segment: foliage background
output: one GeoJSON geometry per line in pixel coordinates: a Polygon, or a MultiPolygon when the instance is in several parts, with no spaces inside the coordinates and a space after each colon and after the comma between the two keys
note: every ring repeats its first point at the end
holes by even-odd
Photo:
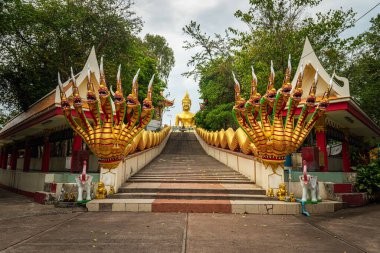
{"type": "Polygon", "coordinates": [[[114,84],[118,65],[122,64],[122,79],[125,92],[130,92],[132,79],[138,68],[141,69],[139,77],[140,88],[139,93],[140,100],[145,96],[148,83],[152,75],[156,74],[154,89],[154,101],[158,102],[158,93],[166,87],[166,81],[170,71],[174,64],[174,54],[163,36],[147,34],[143,40],[136,35],[141,31],[143,21],[131,10],[132,2],[128,0],[72,0],[68,1],[56,0],[5,0],[0,3],[0,83],[1,108],[0,127],[12,116],[27,109],[31,105],[56,87],[57,70],[60,72],[63,80],[68,79],[71,65],[76,73],[81,69],[93,45],[99,58],[104,55],[104,66],[108,85],[114,84]]]}
{"type": "Polygon", "coordinates": [[[197,113],[197,125],[209,130],[217,130],[228,127],[236,128],[231,116],[221,111],[230,111],[234,100],[233,93],[233,83],[231,71],[234,71],[242,87],[243,97],[248,98],[251,79],[250,66],[254,66],[259,82],[259,91],[262,95],[265,91],[269,73],[270,60],[273,60],[276,74],[276,89],[281,85],[287,65],[288,54],[292,56],[293,75],[299,63],[306,35],[309,38],[317,55],[326,69],[331,75],[335,70],[338,75],[347,77],[350,81],[351,95],[359,101],[361,106],[376,123],[380,123],[380,115],[379,111],[380,101],[375,98],[380,89],[379,70],[379,35],[380,28],[379,15],[371,21],[372,25],[370,29],[357,37],[341,38],[340,34],[347,29],[353,27],[357,19],[357,14],[350,9],[346,11],[339,9],[317,13],[315,18],[308,17],[305,10],[319,5],[322,1],[316,0],[292,1],[288,0],[249,0],[250,8],[246,13],[238,9],[234,15],[248,26],[248,32],[244,32],[230,28],[226,28],[225,35],[216,34],[212,36],[202,32],[201,25],[193,20],[182,29],[189,39],[184,42],[184,49],[198,49],[197,53],[192,56],[188,63],[190,70],[183,74],[187,76],[193,76],[199,84],[199,92],[206,105],[205,110],[197,113]]]}

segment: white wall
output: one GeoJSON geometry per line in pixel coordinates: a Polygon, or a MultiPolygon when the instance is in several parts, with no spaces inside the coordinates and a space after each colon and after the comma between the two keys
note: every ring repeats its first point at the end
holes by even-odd
{"type": "Polygon", "coordinates": [[[8,170],[0,169],[0,184],[13,188],[33,193],[37,191],[43,191],[45,182],[45,178],[49,174],[37,172],[25,172],[17,170],[8,170]]]}
{"type": "Polygon", "coordinates": [[[217,148],[213,146],[209,145],[199,136],[195,131],[196,136],[202,147],[205,150],[207,154],[213,157],[217,160],[245,176],[257,185],[261,187],[266,190],[269,188],[278,189],[280,183],[284,183],[284,172],[282,168],[278,167],[275,173],[270,167],[266,168],[257,158],[239,152],[235,152],[225,149],[217,148]]]}

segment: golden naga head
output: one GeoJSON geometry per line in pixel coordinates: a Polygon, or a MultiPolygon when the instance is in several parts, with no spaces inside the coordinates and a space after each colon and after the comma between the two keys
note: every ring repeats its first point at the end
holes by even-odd
{"type": "Polygon", "coordinates": [[[301,62],[301,70],[298,76],[296,84],[294,89],[290,97],[293,98],[291,99],[297,102],[300,102],[303,94],[302,84],[303,76],[303,65],[301,62]]]}
{"type": "Polygon", "coordinates": [[[98,101],[95,92],[94,86],[92,81],[91,80],[91,75],[90,66],[88,66],[87,75],[87,90],[86,101],[89,106],[91,106],[97,103],[98,101]]]}
{"type": "Polygon", "coordinates": [[[103,64],[103,57],[101,57],[100,68],[100,85],[98,90],[98,94],[101,102],[103,102],[110,97],[110,93],[107,86],[106,85],[105,77],[104,73],[103,64]]]}
{"type": "Polygon", "coordinates": [[[73,73],[73,69],[71,67],[71,81],[73,89],[73,95],[72,99],[74,108],[81,108],[83,104],[82,102],[82,98],[80,96],[78,88],[76,82],[76,80],[73,73]]]}
{"type": "Polygon", "coordinates": [[[242,98],[240,94],[241,90],[240,85],[236,78],[234,73],[232,72],[233,77],[235,84],[234,83],[235,97],[235,104],[233,108],[240,111],[240,112],[244,112],[245,110],[245,106],[246,100],[242,98]]]}
{"type": "Polygon", "coordinates": [[[58,83],[60,91],[61,103],[61,108],[64,114],[71,113],[71,107],[69,102],[65,94],[65,91],[64,91],[62,82],[60,77],[60,73],[58,73],[58,83]]]}
{"type": "Polygon", "coordinates": [[[307,107],[311,108],[314,107],[316,100],[316,89],[318,81],[318,69],[317,69],[315,74],[314,81],[310,88],[309,94],[306,100],[306,103],[307,107]]]}
{"type": "Polygon", "coordinates": [[[112,86],[110,86],[110,90],[112,95],[114,99],[113,99],[115,106],[120,105],[124,103],[125,103],[125,99],[123,93],[122,85],[120,75],[121,70],[121,66],[120,64],[118,70],[117,74],[117,78],[116,91],[114,92],[113,93],[112,86]]]}
{"type": "Polygon", "coordinates": [[[275,74],[273,66],[273,61],[271,61],[271,68],[270,66],[271,74],[270,72],[267,88],[267,90],[263,97],[264,97],[267,102],[268,102],[271,107],[273,107],[277,92],[275,88],[274,87],[274,82],[275,74]]]}
{"type": "Polygon", "coordinates": [[[258,90],[258,86],[257,77],[254,71],[253,65],[252,67],[251,65],[252,73],[252,80],[251,84],[250,97],[247,101],[246,103],[246,107],[250,108],[253,107],[257,108],[261,106],[260,105],[261,94],[257,92],[258,90]]]}
{"type": "Polygon", "coordinates": [[[288,67],[287,67],[285,75],[283,84],[280,90],[280,91],[286,100],[290,96],[290,92],[292,88],[291,81],[291,70],[292,72],[291,63],[291,57],[289,54],[288,63],[288,67]]]}
{"type": "Polygon", "coordinates": [[[134,108],[140,106],[140,102],[138,100],[138,84],[137,80],[140,70],[139,68],[133,79],[132,84],[132,88],[131,93],[127,96],[126,103],[126,104],[128,108],[134,108]]]}
{"type": "Polygon", "coordinates": [[[329,99],[333,84],[333,81],[334,73],[330,80],[328,89],[324,94],[322,98],[317,107],[318,110],[322,112],[325,112],[329,104],[329,99]]]}
{"type": "Polygon", "coordinates": [[[120,68],[119,66],[117,77],[117,88],[116,92],[110,92],[107,87],[103,69],[103,60],[101,60],[100,69],[100,81],[98,90],[99,100],[96,96],[93,81],[91,77],[91,71],[88,69],[87,82],[87,100],[89,111],[94,124],[90,124],[82,107],[82,102],[74,75],[72,73],[73,98],[72,103],[77,115],[77,120],[73,117],[70,103],[67,98],[61,81],[58,74],[59,88],[61,92],[61,107],[67,122],[79,136],[81,136],[88,146],[91,151],[98,157],[99,163],[103,168],[110,169],[116,168],[128,152],[127,146],[145,127],[151,120],[154,108],[152,104],[153,81],[154,75],[150,81],[147,97],[144,99],[142,109],[137,97],[138,93],[138,85],[137,83],[138,71],[133,80],[132,91],[127,100],[123,97],[120,74],[120,68]],[[111,93],[113,93],[113,100],[111,100],[111,93]],[[99,116],[101,111],[104,117],[99,116]]]}
{"type": "Polygon", "coordinates": [[[142,107],[142,111],[143,113],[147,113],[154,109],[153,106],[152,101],[153,89],[153,85],[154,75],[153,75],[150,81],[148,86],[147,97],[143,100],[142,107]]]}

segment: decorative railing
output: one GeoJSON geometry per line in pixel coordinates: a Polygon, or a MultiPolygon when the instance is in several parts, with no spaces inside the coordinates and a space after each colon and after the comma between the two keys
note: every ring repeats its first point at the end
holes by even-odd
{"type": "Polygon", "coordinates": [[[157,132],[143,130],[127,145],[126,152],[125,151],[126,156],[131,154],[137,151],[141,151],[157,146],[162,143],[162,142],[170,132],[170,127],[167,126],[157,132]]]}
{"type": "Polygon", "coordinates": [[[209,131],[202,128],[196,128],[196,133],[208,144],[220,148],[225,149],[229,149],[230,151],[241,152],[247,155],[254,154],[252,155],[257,155],[255,149],[254,145],[241,128],[238,128],[235,132],[231,127],[226,130],[223,129],[219,131],[209,131]]]}

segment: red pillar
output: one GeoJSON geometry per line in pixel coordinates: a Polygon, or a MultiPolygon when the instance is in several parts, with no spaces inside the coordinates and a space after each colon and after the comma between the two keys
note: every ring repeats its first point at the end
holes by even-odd
{"type": "Polygon", "coordinates": [[[31,153],[30,146],[27,145],[25,149],[24,157],[23,170],[23,171],[28,172],[30,168],[31,153]]]}
{"type": "Polygon", "coordinates": [[[43,153],[43,157],[41,169],[42,172],[49,172],[50,153],[50,143],[48,138],[45,138],[44,143],[43,153]]]}
{"type": "Polygon", "coordinates": [[[2,152],[3,156],[2,154],[3,159],[2,157],[2,162],[1,166],[3,169],[7,169],[7,163],[8,157],[8,153],[6,148],[4,148],[2,152]]]}
{"type": "Polygon", "coordinates": [[[0,154],[0,168],[3,168],[3,164],[4,154],[4,148],[2,148],[0,154]]]}
{"type": "Polygon", "coordinates": [[[345,138],[343,142],[342,143],[342,152],[343,168],[343,172],[352,172],[351,168],[350,167],[350,162],[349,145],[348,136],[348,132],[346,129],[345,134],[345,138]]]}
{"type": "Polygon", "coordinates": [[[17,162],[18,155],[18,151],[15,147],[12,151],[10,160],[10,164],[11,170],[16,170],[17,162]]]}
{"type": "Polygon", "coordinates": [[[76,171],[78,167],[79,159],[79,151],[81,151],[82,147],[82,139],[78,134],[74,133],[74,134],[72,146],[71,166],[70,171],[72,173],[76,171]]]}
{"type": "Polygon", "coordinates": [[[321,117],[316,123],[315,126],[316,138],[317,146],[320,152],[322,153],[324,165],[320,165],[320,171],[323,172],[328,172],[328,160],[327,147],[326,132],[325,121],[325,117],[321,117]]]}

